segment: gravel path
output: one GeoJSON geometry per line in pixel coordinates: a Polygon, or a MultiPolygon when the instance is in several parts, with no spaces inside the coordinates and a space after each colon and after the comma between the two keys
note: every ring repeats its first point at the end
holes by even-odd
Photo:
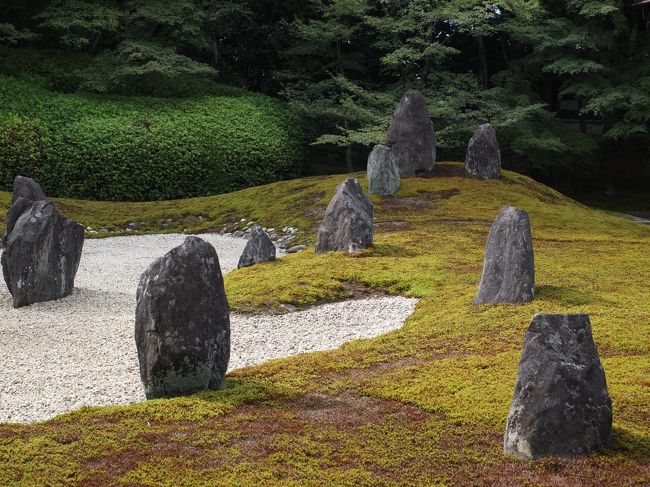
{"type": "MultiPolygon", "coordinates": [[[[133,334],[134,328],[135,291],[141,274],[153,260],[183,242],[185,235],[155,235],[138,237],[120,237],[86,241],[73,295],[60,301],[39,304],[15,310],[11,304],[11,297],[3,283],[0,284],[0,422],[30,422],[43,420],[84,406],[126,404],[144,400],[133,334]]],[[[300,353],[335,348],[352,339],[375,336],[400,327],[413,310],[418,300],[395,297],[380,297],[325,305],[280,316],[231,316],[231,332],[232,338],[230,370],[300,353]]],[[[216,235],[200,235],[216,247],[224,274],[235,269],[246,240],[216,235]]]]}

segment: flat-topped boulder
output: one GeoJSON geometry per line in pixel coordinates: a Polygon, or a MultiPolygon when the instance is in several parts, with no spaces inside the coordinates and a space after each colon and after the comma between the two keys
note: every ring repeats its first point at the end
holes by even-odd
{"type": "Polygon", "coordinates": [[[343,251],[352,252],[361,250],[372,244],[373,234],[373,204],[363,192],[358,180],[354,178],[349,178],[337,186],[335,194],[327,207],[323,221],[318,232],[316,248],[316,252],[321,253],[332,251],[343,251]]]}
{"type": "Polygon", "coordinates": [[[369,193],[384,196],[388,196],[393,194],[399,189],[400,183],[400,170],[393,152],[389,147],[382,145],[376,145],[368,157],[367,174],[369,186],[369,193]]]}
{"type": "Polygon", "coordinates": [[[14,201],[8,212],[6,222],[6,232],[3,238],[4,249],[1,261],[4,279],[13,298],[13,304],[15,308],[62,298],[71,295],[82,252],[84,237],[84,230],[82,226],[62,216],[51,202],[47,200],[39,185],[31,179],[18,176],[14,185],[14,201]]]}
{"type": "Polygon", "coordinates": [[[467,172],[482,179],[499,179],[501,172],[501,155],[495,129],[489,124],[484,124],[479,127],[474,134],[469,143],[466,155],[465,167],[467,172]]]}
{"type": "Polygon", "coordinates": [[[392,122],[389,129],[386,145],[392,150],[402,177],[415,176],[422,173],[430,172],[434,169],[436,157],[436,143],[434,127],[430,118],[426,101],[422,93],[416,90],[410,90],[404,95],[394,111],[392,122]]]}
{"type": "Polygon", "coordinates": [[[523,459],[532,460],[548,456],[570,456],[585,455],[609,445],[611,436],[612,409],[605,376],[592,335],[590,320],[587,315],[551,315],[541,314],[534,317],[525,335],[522,353],[504,438],[504,452],[523,459]]]}
{"type": "Polygon", "coordinates": [[[250,266],[259,263],[272,261],[276,259],[276,248],[269,236],[259,225],[254,225],[251,229],[249,240],[241,256],[238,264],[238,268],[250,266]]]}
{"type": "Polygon", "coordinates": [[[142,276],[138,285],[135,327],[135,338],[139,361],[141,379],[148,399],[188,394],[205,389],[220,389],[225,387],[225,376],[230,356],[230,313],[218,257],[214,247],[198,237],[188,237],[183,244],[152,263],[142,276]]]}
{"type": "Polygon", "coordinates": [[[485,252],[483,273],[474,304],[489,304],[506,303],[519,304],[529,302],[534,299],[534,258],[531,229],[528,214],[523,210],[511,207],[504,207],[494,222],[489,233],[485,252]]]}

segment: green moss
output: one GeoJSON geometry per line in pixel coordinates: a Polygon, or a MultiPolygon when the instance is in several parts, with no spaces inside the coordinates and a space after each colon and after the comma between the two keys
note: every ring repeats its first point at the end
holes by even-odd
{"type": "MultiPolygon", "coordinates": [[[[121,407],[84,409],[35,426],[0,425],[0,481],[31,483],[52,477],[54,484],[95,477],[102,483],[153,485],[405,485],[546,485],[558,477],[570,486],[587,478],[597,486],[650,483],[650,308],[647,297],[650,274],[650,229],[583,206],[523,176],[508,173],[499,182],[457,177],[405,180],[396,198],[374,198],[377,223],[376,246],[353,256],[304,252],[270,263],[236,271],[225,276],[226,288],[232,307],[238,311],[282,310],[283,302],[301,306],[344,298],[352,288],[421,297],[421,301],[402,329],[370,340],[356,340],[336,350],[296,356],[236,371],[228,376],[234,387],[227,391],[121,407]],[[554,459],[534,464],[520,463],[501,454],[502,436],[525,330],[533,314],[541,312],[585,312],[590,315],[614,405],[614,443],[610,451],[577,460],[554,459]],[[506,203],[528,210],[533,227],[537,277],[537,300],[521,306],[472,306],[472,301],[481,274],[483,250],[491,221],[506,203]]],[[[205,230],[247,217],[272,227],[299,226],[311,241],[320,216],[342,175],[278,183],[225,195],[174,202],[125,204],[57,200],[65,213],[93,227],[119,228],[131,221],[143,222],[143,232],[157,232],[168,218],[174,223],[166,230],[205,230]]],[[[10,196],[0,193],[0,205],[8,206],[10,196]]]]}

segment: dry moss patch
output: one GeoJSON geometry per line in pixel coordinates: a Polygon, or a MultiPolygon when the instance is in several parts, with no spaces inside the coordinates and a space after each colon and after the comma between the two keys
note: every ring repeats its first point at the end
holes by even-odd
{"type": "MultiPolygon", "coordinates": [[[[229,390],[123,407],[86,409],[35,425],[0,425],[0,484],[161,485],[492,485],[557,486],[650,485],[650,229],[581,205],[523,176],[508,172],[500,181],[481,181],[461,176],[450,164],[447,177],[405,180],[395,198],[374,198],[379,229],[374,247],[357,255],[300,253],[272,264],[234,271],[225,278],[231,305],[238,311],[283,310],[282,303],[301,306],[344,298],[357,289],[421,297],[420,304],[402,329],[371,340],[358,340],[333,351],[303,355],[237,371],[229,376],[229,390]],[[501,454],[502,437],[524,332],[534,312],[586,312],[591,316],[594,334],[603,361],[614,406],[614,443],[611,450],[580,459],[551,459],[535,463],[521,463],[501,454]],[[505,203],[528,210],[534,229],[538,299],[524,306],[471,306],[481,271],[483,249],[490,223],[505,203]]],[[[252,219],[276,228],[291,225],[312,232],[341,175],[284,182],[215,197],[160,203],[114,204],[59,200],[67,215],[94,227],[117,228],[132,221],[144,222],[140,231],[158,231],[171,218],[174,230],[198,231],[217,227],[234,218],[252,219]]],[[[0,193],[0,205],[8,206],[9,195],[0,193]]]]}

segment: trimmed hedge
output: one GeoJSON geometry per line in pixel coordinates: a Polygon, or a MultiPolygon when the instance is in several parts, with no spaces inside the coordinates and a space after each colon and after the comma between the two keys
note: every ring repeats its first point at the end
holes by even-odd
{"type": "Polygon", "coordinates": [[[174,199],[220,193],[301,175],[304,141],[299,117],[282,104],[266,96],[232,90],[221,96],[205,96],[187,99],[103,96],[54,93],[37,82],[0,75],[0,185],[10,190],[12,178],[18,173],[32,176],[39,180],[47,193],[54,196],[123,201],[174,199]]]}

